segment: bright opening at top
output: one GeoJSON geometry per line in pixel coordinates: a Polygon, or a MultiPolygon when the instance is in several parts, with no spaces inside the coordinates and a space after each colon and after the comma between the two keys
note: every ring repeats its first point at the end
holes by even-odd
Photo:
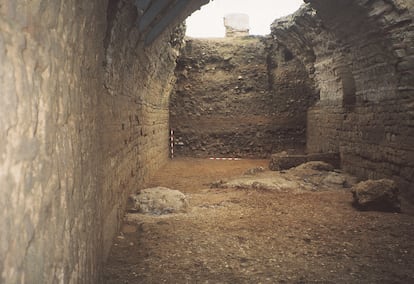
{"type": "Polygon", "coordinates": [[[192,37],[224,37],[225,31],[223,20],[224,16],[228,14],[240,13],[247,14],[249,17],[251,35],[265,35],[270,33],[270,26],[275,19],[288,15],[296,11],[303,4],[303,0],[212,0],[209,4],[202,7],[201,10],[194,12],[187,20],[187,30],[186,35],[192,37]]]}

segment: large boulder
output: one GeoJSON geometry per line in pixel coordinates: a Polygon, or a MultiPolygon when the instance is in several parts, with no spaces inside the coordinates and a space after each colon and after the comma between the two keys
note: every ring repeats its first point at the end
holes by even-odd
{"type": "Polygon", "coordinates": [[[352,187],[351,191],[353,195],[354,206],[361,210],[370,210],[392,212],[400,212],[401,208],[399,197],[399,190],[395,182],[391,180],[387,179],[382,179],[380,180],[368,180],[357,184],[352,187]]]}
{"type": "Polygon", "coordinates": [[[137,194],[130,195],[130,209],[139,213],[159,215],[165,214],[176,213],[182,213],[187,211],[188,207],[188,202],[186,196],[182,192],[163,187],[158,187],[154,188],[150,188],[142,190],[137,194]]]}

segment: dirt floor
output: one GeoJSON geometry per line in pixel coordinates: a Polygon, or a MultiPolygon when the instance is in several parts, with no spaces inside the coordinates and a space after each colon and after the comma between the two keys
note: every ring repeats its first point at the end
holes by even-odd
{"type": "Polygon", "coordinates": [[[262,189],[210,188],[211,183],[221,179],[225,180],[242,175],[249,169],[260,166],[267,167],[268,160],[216,161],[197,159],[176,159],[161,169],[148,186],[163,186],[182,191],[187,195],[190,203],[190,211],[185,213],[158,216],[133,213],[126,214],[122,232],[116,237],[104,273],[105,283],[414,283],[414,211],[410,204],[403,203],[403,213],[359,212],[351,206],[352,197],[349,189],[316,191],[302,190],[283,191],[262,189]]]}

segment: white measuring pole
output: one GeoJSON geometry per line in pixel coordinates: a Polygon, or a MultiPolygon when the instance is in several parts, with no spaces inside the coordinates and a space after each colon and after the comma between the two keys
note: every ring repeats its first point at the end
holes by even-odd
{"type": "Polygon", "coordinates": [[[172,160],[174,157],[174,131],[172,128],[170,131],[170,156],[172,160]]]}

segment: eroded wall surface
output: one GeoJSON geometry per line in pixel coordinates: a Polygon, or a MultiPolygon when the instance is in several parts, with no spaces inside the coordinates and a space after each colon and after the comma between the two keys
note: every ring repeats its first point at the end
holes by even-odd
{"type": "Polygon", "coordinates": [[[102,216],[100,200],[104,199],[99,187],[98,174],[100,161],[97,113],[98,99],[102,91],[103,75],[99,67],[104,59],[102,45],[105,26],[105,6],[96,2],[51,1],[7,1],[0,6],[0,88],[1,92],[0,101],[0,140],[0,189],[1,193],[0,206],[0,278],[2,283],[55,283],[74,281],[82,276],[84,282],[92,282],[96,274],[96,263],[102,256],[102,238],[101,234],[102,216]]]}
{"type": "Polygon", "coordinates": [[[312,81],[308,78],[306,70],[301,61],[271,39],[252,37],[243,37],[231,39],[188,39],[179,59],[177,69],[177,85],[171,100],[171,126],[175,132],[175,151],[178,155],[204,157],[267,157],[273,152],[289,149],[303,151],[306,143],[306,110],[315,101],[316,95],[313,89],[312,81]]]}
{"type": "Polygon", "coordinates": [[[143,187],[151,174],[167,161],[169,157],[169,96],[175,83],[174,71],[179,48],[183,40],[183,28],[170,28],[164,36],[151,45],[144,47],[136,25],[139,16],[131,1],[113,1],[113,5],[117,5],[115,10],[108,6],[108,25],[104,42],[105,53],[104,68],[104,91],[100,101],[99,120],[102,126],[99,131],[100,136],[102,156],[102,190],[107,197],[107,201],[104,205],[105,218],[104,231],[113,230],[104,240],[106,249],[111,245],[117,222],[123,215],[125,199],[133,191],[137,191],[143,187]]]}
{"type": "MultiPolygon", "coordinates": [[[[167,159],[168,135],[168,94],[174,83],[172,72],[180,43],[180,35],[171,37],[171,28],[149,47],[144,47],[134,24],[140,15],[128,0],[103,1],[7,0],[0,4],[0,226],[0,283],[99,283],[100,268],[120,219],[127,194],[144,184],[149,175],[167,159]]],[[[309,101],[299,103],[294,95],[291,107],[283,98],[278,102],[276,90],[291,86],[290,76],[283,73],[308,72],[308,78],[298,80],[298,86],[312,89],[312,80],[321,94],[319,103],[308,111],[307,149],[312,152],[339,151],[345,169],[364,178],[392,177],[401,183],[408,193],[413,191],[414,164],[413,141],[414,40],[413,21],[414,2],[407,0],[355,0],[351,1],[309,0],[310,4],[319,12],[307,10],[290,19],[280,21],[272,30],[273,41],[260,47],[256,56],[261,63],[252,65],[248,58],[239,57],[254,73],[237,65],[225,70],[240,55],[216,56],[228,63],[217,64],[216,58],[200,54],[205,63],[191,67],[208,79],[218,75],[232,82],[228,88],[199,99],[212,104],[223,117],[216,121],[218,133],[224,133],[247,150],[241,154],[251,155],[250,148],[267,150],[262,141],[284,145],[283,127],[277,124],[285,119],[266,112],[274,108],[298,109],[309,101]],[[259,123],[246,122],[243,133],[257,134],[252,145],[232,127],[225,128],[230,115],[243,123],[247,111],[257,116],[259,123]],[[234,96],[233,102],[241,106],[233,108],[216,94],[230,91],[234,96]],[[275,50],[270,54],[263,55],[261,50],[275,50]],[[257,86],[260,96],[249,89],[257,86]],[[298,67],[290,68],[290,60],[298,67]]],[[[301,125],[289,129],[304,141],[303,115],[293,112],[282,125],[301,125]]],[[[209,108],[203,111],[188,100],[191,111],[184,119],[199,121],[208,117],[209,108]]],[[[216,150],[223,144],[219,136],[204,133],[216,150]]],[[[187,76],[182,68],[184,79],[198,78],[196,73],[187,76]]],[[[191,10],[204,1],[191,1],[191,10]]],[[[226,149],[219,154],[238,154],[226,149]]]]}
{"type": "Polygon", "coordinates": [[[178,44],[181,40],[170,36],[171,29],[152,45],[144,48],[134,25],[139,14],[128,1],[83,1],[17,1],[2,1],[0,5],[0,226],[0,283],[99,283],[100,271],[123,211],[126,196],[145,182],[149,174],[166,161],[168,153],[168,94],[173,84],[173,73],[177,51],[171,46],[178,44]]]}
{"type": "Polygon", "coordinates": [[[274,23],[272,31],[280,40],[302,58],[306,64],[320,92],[320,100],[316,106],[311,108],[308,113],[308,123],[307,148],[309,152],[340,152],[344,169],[363,178],[375,178],[390,177],[400,182],[401,187],[409,194],[414,193],[414,116],[414,57],[413,42],[414,38],[413,5],[411,1],[330,1],[315,0],[309,2],[316,11],[305,8],[292,17],[279,20],[274,23]]]}

